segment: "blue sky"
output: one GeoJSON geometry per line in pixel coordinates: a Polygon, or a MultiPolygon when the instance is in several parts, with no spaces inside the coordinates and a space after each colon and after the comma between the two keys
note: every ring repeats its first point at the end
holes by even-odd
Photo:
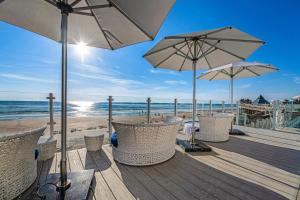
{"type": "MultiPolygon", "coordinates": [[[[235,81],[235,99],[244,98],[249,98],[253,99],[262,93],[268,100],[288,98],[300,94],[300,2],[296,0],[278,0],[274,1],[260,0],[229,0],[225,1],[215,0],[204,1],[200,0],[177,0],[177,2],[167,17],[154,41],[146,42],[114,51],[90,48],[85,58],[81,58],[74,47],[69,46],[69,100],[76,100],[99,101],[101,97],[110,95],[117,96],[128,96],[128,99],[138,99],[133,97],[143,98],[149,96],[157,98],[169,98],[190,99],[192,92],[192,72],[178,72],[159,69],[155,69],[141,56],[165,36],[170,35],[217,28],[230,25],[265,41],[267,43],[249,57],[247,61],[258,61],[272,64],[281,70],[276,73],[268,74],[261,77],[244,79],[235,81]]],[[[53,41],[22,29],[0,22],[0,100],[12,100],[19,99],[36,100],[43,99],[46,93],[53,92],[59,97],[60,85],[60,45],[53,41]]],[[[197,99],[202,100],[229,100],[229,81],[197,81],[197,99]]]]}

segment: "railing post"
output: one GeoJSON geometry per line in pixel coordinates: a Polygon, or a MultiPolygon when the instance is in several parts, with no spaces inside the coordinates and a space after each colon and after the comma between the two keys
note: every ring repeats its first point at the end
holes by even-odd
{"type": "Polygon", "coordinates": [[[239,125],[239,101],[237,101],[236,104],[236,125],[239,125]]]}
{"type": "Polygon", "coordinates": [[[197,116],[197,108],[198,110],[197,104],[197,100],[196,98],[194,102],[195,108],[195,116],[197,116]]]}
{"type": "Polygon", "coordinates": [[[174,116],[177,116],[177,98],[175,98],[174,101],[174,116]]]}
{"type": "Polygon", "coordinates": [[[273,101],[273,106],[272,110],[273,112],[272,116],[273,114],[272,125],[272,129],[275,130],[277,129],[277,111],[279,103],[278,100],[274,100],[276,101],[273,101]]]}
{"type": "Polygon", "coordinates": [[[49,99],[49,114],[50,120],[48,124],[50,125],[50,136],[53,137],[54,128],[54,124],[57,124],[54,122],[53,115],[53,101],[55,98],[53,95],[53,93],[49,93],[49,96],[45,98],[49,99]]]}
{"type": "Polygon", "coordinates": [[[243,123],[245,127],[246,125],[247,119],[247,115],[248,114],[244,113],[244,120],[243,123]]]}
{"type": "Polygon", "coordinates": [[[112,96],[109,96],[108,100],[107,98],[108,102],[108,112],[109,110],[108,114],[108,118],[109,116],[108,121],[108,129],[109,137],[108,139],[110,144],[110,141],[112,133],[112,119],[113,121],[112,116],[112,104],[113,100],[112,96]]]}
{"type": "Polygon", "coordinates": [[[222,101],[222,113],[226,112],[225,111],[225,103],[226,102],[222,101]]]}
{"type": "Polygon", "coordinates": [[[212,114],[212,100],[209,100],[209,113],[212,114]]]}
{"type": "Polygon", "coordinates": [[[147,99],[147,123],[150,123],[150,109],[151,99],[149,96],[147,99]]]}

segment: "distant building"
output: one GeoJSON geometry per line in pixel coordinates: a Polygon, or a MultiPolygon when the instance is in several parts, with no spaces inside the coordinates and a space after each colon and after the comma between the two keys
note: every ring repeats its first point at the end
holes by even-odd
{"type": "Polygon", "coordinates": [[[270,104],[262,95],[258,95],[260,96],[254,101],[253,102],[254,105],[269,104],[270,104]]]}

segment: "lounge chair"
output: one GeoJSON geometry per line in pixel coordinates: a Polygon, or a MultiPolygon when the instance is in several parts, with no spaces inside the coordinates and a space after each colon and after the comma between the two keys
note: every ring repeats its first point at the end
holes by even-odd
{"type": "Polygon", "coordinates": [[[112,147],[113,156],[115,160],[121,163],[129,165],[138,166],[143,166],[157,164],[165,161],[171,158],[175,153],[175,145],[177,133],[181,123],[181,121],[176,122],[168,123],[135,124],[131,123],[125,123],[113,122],[112,124],[116,132],[118,140],[118,147],[112,147]]]}

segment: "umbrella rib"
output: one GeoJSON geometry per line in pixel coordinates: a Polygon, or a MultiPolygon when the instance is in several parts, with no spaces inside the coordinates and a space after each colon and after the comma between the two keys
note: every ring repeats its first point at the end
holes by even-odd
{"type": "Polygon", "coordinates": [[[81,1],[83,0],[75,0],[74,2],[69,5],[72,7],[74,7],[76,5],[81,1]]]}
{"type": "Polygon", "coordinates": [[[268,65],[255,65],[259,67],[268,69],[273,70],[279,70],[279,69],[274,67],[270,67],[270,65],[266,66],[268,65]]]}
{"type": "Polygon", "coordinates": [[[212,69],[212,67],[208,60],[206,56],[210,54],[216,50],[216,47],[216,45],[221,41],[217,41],[217,43],[213,45],[211,45],[211,47],[203,53],[202,48],[201,51],[202,53],[200,57],[198,57],[198,59],[202,58],[203,56],[204,58],[207,63],[209,68],[212,69]],[[213,48],[215,48],[215,49],[211,50],[213,48]]]}
{"type": "Polygon", "coordinates": [[[265,43],[264,41],[256,40],[246,40],[242,39],[228,38],[217,38],[209,37],[205,37],[205,39],[210,40],[217,40],[228,41],[239,42],[243,42],[256,43],[260,43],[264,44],[265,43]]]}
{"type": "MultiPolygon", "coordinates": [[[[185,54],[185,53],[180,50],[182,49],[179,49],[175,46],[172,47],[176,50],[178,50],[176,51],[182,53],[183,58],[184,57],[188,57],[191,61],[193,59],[189,57],[188,54],[189,53],[185,54]]],[[[185,46],[188,44],[183,45],[185,46]]],[[[182,46],[182,48],[183,48],[183,47],[182,46]]],[[[178,55],[179,55],[179,54],[178,53],[178,55]]]]}
{"type": "Polygon", "coordinates": [[[199,59],[203,57],[204,55],[204,57],[209,54],[213,52],[215,49],[213,51],[210,50],[212,49],[214,48],[218,48],[216,46],[219,42],[220,44],[220,40],[218,41],[214,44],[209,46],[211,47],[209,48],[204,52],[201,50],[202,53],[201,56],[200,56],[196,59],[199,59]],[[208,51],[212,51],[211,52],[210,52],[208,51]]]}
{"type": "Polygon", "coordinates": [[[214,31],[210,32],[206,34],[203,35],[205,36],[210,35],[216,33],[229,29],[231,29],[233,28],[229,26],[227,27],[221,28],[214,31]]]}
{"type": "Polygon", "coordinates": [[[191,50],[191,46],[189,45],[187,40],[185,40],[186,43],[188,47],[189,51],[189,52],[191,55],[192,57],[193,55],[191,50]]]}
{"type": "MultiPolygon", "coordinates": [[[[168,57],[162,60],[162,61],[155,65],[155,69],[157,67],[166,61],[171,57],[177,53],[177,51],[176,51],[172,53],[168,56],[168,57]]],[[[183,45],[183,46],[178,49],[181,49],[187,45],[183,45]]]]}
{"type": "Polygon", "coordinates": [[[88,6],[80,7],[73,8],[73,11],[78,11],[89,10],[96,9],[105,8],[112,7],[112,4],[95,5],[93,6],[88,4],[88,6]]]}
{"type": "MultiPolygon", "coordinates": [[[[215,46],[215,48],[220,50],[228,54],[233,56],[242,60],[245,60],[245,58],[235,54],[236,53],[233,53],[222,48],[215,46]]],[[[202,40],[203,42],[209,45],[213,45],[209,43],[209,42],[202,40]]]]}
{"type": "Polygon", "coordinates": [[[55,0],[55,2],[52,0],[43,0],[50,4],[56,7],[57,7],[56,2],[55,0]]]}
{"type": "Polygon", "coordinates": [[[213,77],[209,79],[209,81],[213,80],[220,72],[221,74],[221,71],[218,71],[213,77]]]}
{"type": "MultiPolygon", "coordinates": [[[[112,50],[114,49],[108,39],[106,34],[103,29],[100,23],[94,13],[92,9],[90,10],[95,20],[99,27],[107,42],[112,50]]],[[[88,0],[85,0],[87,4],[88,6],[89,4],[88,0]]]]}
{"type": "Polygon", "coordinates": [[[199,50],[196,57],[198,57],[200,53],[204,43],[202,41],[201,46],[198,39],[197,42],[197,43],[199,47],[199,50]]]}
{"type": "Polygon", "coordinates": [[[230,77],[231,76],[230,73],[229,73],[223,69],[220,71],[224,74],[229,76],[230,77]]]}
{"type": "Polygon", "coordinates": [[[197,36],[182,35],[178,35],[165,37],[165,39],[182,39],[186,38],[190,39],[195,38],[206,37],[208,35],[216,33],[227,29],[231,29],[233,27],[223,27],[225,28],[221,28],[214,31],[212,31],[208,33],[201,35],[201,34],[197,36]]]}
{"type": "Polygon", "coordinates": [[[95,16],[91,13],[88,13],[76,11],[74,12],[73,10],[72,14],[75,14],[89,16],[95,16]]]}
{"type": "Polygon", "coordinates": [[[180,42],[179,42],[175,44],[170,45],[170,46],[165,47],[161,49],[155,50],[157,51],[149,52],[143,55],[143,57],[145,57],[151,55],[155,53],[157,53],[164,50],[172,47],[183,43],[186,41],[182,41],[180,42]]]}
{"type": "Polygon", "coordinates": [[[113,5],[112,6],[116,8],[120,13],[132,23],[142,32],[150,39],[152,40],[155,39],[142,28],[132,19],[117,5],[111,0],[108,0],[109,3],[113,5]]]}
{"type": "MultiPolygon", "coordinates": [[[[206,55],[203,56],[208,65],[209,68],[211,69],[212,68],[209,62],[208,63],[208,58],[207,60],[206,55]]],[[[202,52],[202,56],[203,55],[203,51],[201,49],[200,51],[202,52]]],[[[212,53],[214,50],[211,52],[212,53]]]]}
{"type": "Polygon", "coordinates": [[[186,60],[188,55],[186,53],[186,55],[184,59],[182,64],[181,65],[179,70],[177,71],[182,71],[183,66],[186,60]]]}
{"type": "Polygon", "coordinates": [[[247,70],[257,76],[259,76],[261,75],[257,73],[252,70],[251,70],[247,68],[244,69],[247,70]]]}
{"type": "Polygon", "coordinates": [[[237,72],[231,75],[234,77],[240,73],[244,70],[245,70],[245,67],[243,67],[237,71],[237,72]]]}

